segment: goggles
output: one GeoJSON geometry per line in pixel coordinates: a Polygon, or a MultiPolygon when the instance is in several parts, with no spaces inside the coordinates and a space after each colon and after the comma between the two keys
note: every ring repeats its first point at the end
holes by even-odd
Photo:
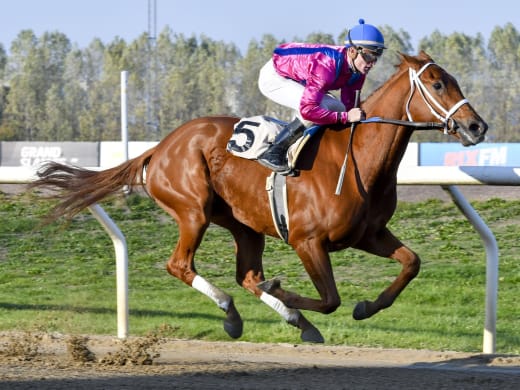
{"type": "Polygon", "coordinates": [[[357,51],[361,56],[366,63],[368,64],[372,63],[376,63],[382,53],[378,52],[379,51],[374,51],[363,49],[362,47],[358,47],[357,51]]]}

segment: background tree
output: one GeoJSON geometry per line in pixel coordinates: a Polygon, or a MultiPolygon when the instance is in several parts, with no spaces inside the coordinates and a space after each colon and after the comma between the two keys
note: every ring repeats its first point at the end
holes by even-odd
{"type": "Polygon", "coordinates": [[[105,45],[98,39],[94,39],[85,50],[81,51],[81,54],[77,60],[80,63],[71,67],[72,89],[77,91],[78,87],[82,89],[85,96],[81,99],[86,103],[80,107],[76,107],[76,112],[79,124],[79,134],[76,140],[83,141],[99,141],[101,138],[101,133],[103,129],[103,124],[102,113],[98,110],[98,106],[101,105],[101,97],[100,92],[97,87],[100,83],[103,76],[104,67],[105,45]]]}
{"type": "Polygon", "coordinates": [[[71,139],[73,136],[73,125],[69,120],[65,103],[65,81],[64,77],[66,65],[66,59],[71,49],[71,45],[69,39],[61,33],[44,33],[40,40],[40,49],[42,57],[45,81],[43,86],[44,100],[40,104],[43,108],[43,117],[39,127],[41,133],[37,138],[47,140],[57,140],[62,141],[71,139]]]}
{"type": "Polygon", "coordinates": [[[7,64],[7,54],[4,47],[2,43],[0,43],[0,80],[4,81],[6,64],[7,64]]]}
{"type": "Polygon", "coordinates": [[[233,106],[236,114],[244,117],[264,114],[281,118],[289,119],[289,112],[278,107],[267,99],[259,90],[258,83],[259,71],[267,62],[271,58],[274,48],[281,43],[272,34],[265,34],[260,41],[252,40],[250,41],[246,55],[237,62],[236,67],[235,78],[237,79],[235,100],[233,106]]]}
{"type": "Polygon", "coordinates": [[[309,34],[306,38],[302,40],[298,39],[294,39],[293,41],[299,41],[313,43],[317,43],[333,45],[336,43],[332,34],[327,34],[319,32],[314,32],[309,34]]]}
{"type": "Polygon", "coordinates": [[[205,36],[202,36],[194,58],[195,62],[195,72],[193,72],[191,77],[195,79],[197,91],[196,93],[199,97],[196,102],[196,108],[192,115],[196,116],[213,115],[229,115],[231,111],[232,97],[234,89],[234,82],[232,78],[233,68],[238,58],[239,54],[238,50],[236,46],[214,41],[205,36]]]}
{"type": "Polygon", "coordinates": [[[30,128],[37,110],[35,106],[37,102],[36,79],[39,72],[34,58],[36,50],[37,40],[32,30],[23,30],[12,43],[10,50],[11,54],[7,63],[6,76],[6,80],[10,87],[8,98],[8,103],[6,107],[3,121],[4,133],[13,134],[12,139],[30,140],[33,134],[30,128]]]}
{"type": "Polygon", "coordinates": [[[142,35],[126,46],[123,51],[121,60],[115,67],[114,72],[119,74],[119,81],[123,70],[128,71],[127,94],[128,128],[129,138],[133,140],[142,140],[158,138],[157,131],[155,124],[156,119],[152,117],[154,113],[154,105],[156,101],[154,94],[155,90],[150,79],[155,63],[155,48],[150,44],[150,40],[147,33],[142,35]]]}
{"type": "Polygon", "coordinates": [[[170,36],[169,32],[159,37],[158,55],[160,59],[165,58],[170,62],[160,64],[164,71],[160,74],[161,86],[159,94],[160,103],[159,110],[159,122],[162,135],[166,134],[183,123],[195,117],[193,113],[196,111],[197,101],[197,87],[194,75],[197,70],[196,54],[198,46],[198,42],[195,36],[186,39],[183,34],[170,36]],[[162,51],[167,51],[166,55],[162,55],[162,51]]]}
{"type": "Polygon", "coordinates": [[[85,113],[89,106],[87,88],[87,78],[85,74],[87,65],[84,57],[88,50],[82,51],[77,48],[75,48],[68,53],[65,62],[63,97],[64,114],[66,121],[70,126],[69,139],[81,139],[81,118],[85,113]]]}
{"type": "Polygon", "coordinates": [[[512,24],[508,23],[503,27],[496,27],[492,32],[488,43],[489,59],[486,76],[482,79],[483,89],[482,94],[486,101],[485,109],[492,126],[493,140],[503,142],[518,141],[520,126],[520,82],[519,78],[520,72],[520,34],[512,24]]]}
{"type": "Polygon", "coordinates": [[[7,74],[10,90],[5,113],[11,127],[17,134],[17,139],[34,140],[52,136],[45,132],[49,129],[45,125],[49,114],[53,115],[61,112],[61,107],[56,107],[52,114],[45,111],[49,90],[53,89],[53,94],[60,94],[63,87],[63,76],[65,59],[70,49],[70,42],[62,33],[44,33],[39,40],[31,30],[25,30],[20,33],[11,46],[11,51],[13,55],[9,58],[7,74]]]}
{"type": "Polygon", "coordinates": [[[121,129],[120,123],[121,115],[120,75],[121,71],[128,68],[124,56],[126,48],[126,42],[119,38],[115,38],[112,42],[107,45],[103,53],[103,69],[99,76],[99,80],[94,80],[92,84],[88,89],[88,93],[89,109],[84,112],[82,118],[82,136],[83,140],[89,140],[104,141],[120,139],[121,129]]]}
{"type": "Polygon", "coordinates": [[[5,71],[8,57],[3,45],[0,42],[0,139],[4,138],[7,134],[2,134],[2,129],[3,115],[5,108],[6,102],[6,98],[9,91],[8,85],[5,80],[5,71]]]}
{"type": "MultiPolygon", "coordinates": [[[[265,98],[258,89],[258,75],[261,68],[271,57],[274,48],[282,42],[271,34],[265,34],[259,41],[252,40],[243,56],[234,44],[214,40],[204,35],[187,37],[166,27],[152,43],[146,33],[129,43],[117,37],[106,45],[96,38],[85,48],[72,47],[67,37],[59,32],[46,32],[37,38],[32,30],[22,30],[11,44],[8,53],[0,43],[0,140],[62,140],[95,141],[120,139],[120,77],[122,69],[128,71],[128,117],[130,140],[159,140],[184,122],[199,116],[229,114],[243,117],[263,114],[289,121],[293,115],[291,111],[265,98]]],[[[420,40],[417,51],[424,50],[458,80],[465,95],[490,126],[489,139],[496,142],[514,142],[520,140],[520,114],[517,108],[520,102],[520,34],[512,23],[493,29],[486,47],[483,35],[469,36],[463,33],[443,34],[436,30],[420,40]]],[[[363,92],[363,100],[390,77],[399,61],[398,53],[415,54],[408,32],[385,25],[379,27],[384,34],[387,50],[367,79],[363,92]]],[[[334,42],[333,35],[325,32],[313,32],[306,37],[290,40],[343,45],[347,30],[342,30],[334,42]]],[[[433,132],[416,132],[412,141],[452,141],[449,137],[433,132]]]]}

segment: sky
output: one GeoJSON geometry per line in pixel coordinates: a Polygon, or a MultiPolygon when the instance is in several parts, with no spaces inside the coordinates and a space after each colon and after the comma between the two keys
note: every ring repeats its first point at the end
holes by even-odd
{"type": "Polygon", "coordinates": [[[474,37],[480,32],[486,41],[495,27],[502,27],[511,22],[520,32],[520,2],[516,0],[367,0],[362,2],[351,0],[284,0],[262,0],[258,1],[242,0],[31,0],[0,0],[0,42],[8,52],[11,43],[23,29],[31,29],[39,37],[45,32],[57,31],[63,33],[80,48],[85,48],[95,37],[108,44],[117,37],[129,42],[149,31],[158,35],[167,26],[175,33],[181,33],[188,37],[204,35],[214,40],[236,44],[244,55],[251,39],[260,40],[264,34],[271,34],[280,40],[291,40],[295,37],[305,38],[310,33],[319,32],[332,34],[334,38],[345,29],[357,24],[359,18],[364,18],[366,22],[377,26],[388,25],[397,31],[402,29],[410,34],[415,51],[419,40],[437,30],[446,35],[457,31],[474,37]],[[156,19],[149,19],[149,6],[155,3],[156,19]]]}

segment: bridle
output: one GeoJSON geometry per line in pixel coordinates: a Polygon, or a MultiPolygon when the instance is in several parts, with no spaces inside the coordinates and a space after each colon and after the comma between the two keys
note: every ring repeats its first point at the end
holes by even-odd
{"type": "Polygon", "coordinates": [[[412,116],[409,109],[412,98],[416,88],[419,91],[421,96],[433,115],[439,119],[444,125],[444,134],[452,134],[456,132],[457,125],[451,117],[461,106],[469,102],[465,98],[456,103],[451,109],[447,110],[436,100],[426,88],[420,78],[420,76],[428,66],[435,64],[434,62],[428,62],[418,71],[409,67],[410,88],[411,86],[410,93],[406,106],[406,112],[409,121],[413,122],[412,116]]]}
{"type": "MultiPolygon", "coordinates": [[[[439,129],[443,128],[445,134],[454,134],[457,128],[457,124],[451,117],[461,106],[469,102],[465,98],[456,103],[451,109],[447,110],[436,100],[426,88],[419,77],[427,67],[435,63],[431,62],[426,64],[418,71],[409,67],[410,85],[410,94],[406,104],[406,110],[408,121],[395,119],[387,119],[379,117],[372,117],[360,121],[360,123],[385,123],[411,127],[417,129],[439,129]],[[435,117],[439,119],[442,123],[434,122],[414,122],[409,107],[416,88],[419,91],[423,100],[435,117]],[[434,104],[440,112],[440,114],[433,106],[434,104]]],[[[339,176],[335,194],[339,196],[343,184],[348,155],[352,145],[352,140],[356,123],[354,122],[351,127],[350,136],[344,161],[339,176]]]]}

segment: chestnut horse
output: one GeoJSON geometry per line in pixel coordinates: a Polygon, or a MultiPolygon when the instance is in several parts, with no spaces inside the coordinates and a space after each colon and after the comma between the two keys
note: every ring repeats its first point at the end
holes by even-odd
{"type": "Polygon", "coordinates": [[[177,221],[180,239],[167,263],[167,272],[208,296],[225,312],[224,328],[231,337],[238,338],[242,333],[242,320],[231,297],[196,273],[194,256],[210,223],[221,226],[230,231],[234,239],[236,259],[236,281],[276,311],[289,323],[300,329],[302,341],[323,342],[322,334],[302,315],[301,310],[311,310],[326,314],[334,312],[341,303],[335,281],[329,253],[350,247],[395,260],[403,266],[396,279],[373,301],[365,300],[354,306],[353,317],[358,320],[365,319],[390,306],[407,285],[419,272],[421,258],[391,233],[386,226],[397,206],[396,187],[398,167],[414,129],[412,121],[435,122],[466,146],[477,144],[483,140],[487,125],[463,96],[456,80],[422,51],[417,57],[400,54],[401,61],[392,77],[361,104],[367,116],[394,119],[396,123],[359,123],[351,138],[351,126],[339,125],[326,126],[307,143],[300,155],[297,165],[299,176],[287,177],[287,196],[291,229],[287,240],[296,252],[319,294],[318,300],[283,289],[279,280],[265,281],[262,260],[266,235],[278,237],[271,214],[265,183],[271,172],[256,162],[236,157],[225,150],[238,118],[222,116],[197,118],[184,124],[171,133],[156,146],[137,157],[110,169],[93,171],[51,162],[42,168],[31,188],[52,188],[58,191],[52,196],[60,200],[49,218],[70,217],[107,196],[136,185],[143,185],[154,201],[177,221]],[[334,193],[347,150],[348,162],[341,191],[334,193]]]}

